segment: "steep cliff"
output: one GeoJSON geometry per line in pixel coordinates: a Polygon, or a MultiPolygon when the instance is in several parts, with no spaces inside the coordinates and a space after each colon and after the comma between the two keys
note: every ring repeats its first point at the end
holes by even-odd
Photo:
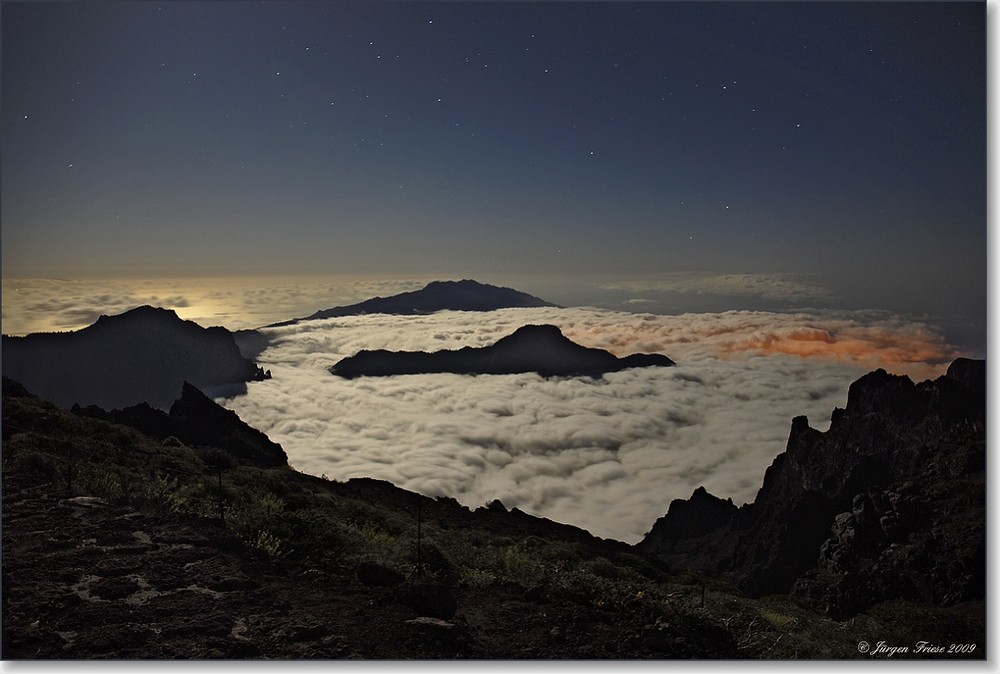
{"type": "Polygon", "coordinates": [[[690,501],[672,504],[669,513],[655,524],[638,547],[674,565],[719,575],[754,596],[791,592],[834,616],[848,616],[883,599],[904,598],[948,605],[985,596],[985,362],[959,359],[938,379],[915,384],[908,378],[877,370],[851,385],[846,409],[835,409],[828,432],[812,429],[805,417],[794,418],[786,449],[767,470],[754,503],[728,510],[696,492],[690,501]],[[681,526],[684,521],[702,522],[700,527],[681,526]]]}

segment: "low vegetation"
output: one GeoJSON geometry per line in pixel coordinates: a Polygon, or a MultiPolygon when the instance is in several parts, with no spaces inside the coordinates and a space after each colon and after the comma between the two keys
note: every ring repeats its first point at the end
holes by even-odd
{"type": "MultiPolygon", "coordinates": [[[[156,517],[192,516],[220,522],[245,546],[245,554],[273,568],[275,573],[296,573],[308,568],[353,579],[358,566],[368,561],[396,571],[404,577],[447,586],[459,597],[458,620],[466,622],[474,643],[450,644],[428,654],[433,657],[497,657],[788,658],[872,658],[859,643],[909,646],[909,652],[894,653],[894,657],[927,657],[912,650],[920,640],[946,645],[972,641],[983,632],[977,611],[889,602],[846,622],[835,622],[782,596],[751,600],[725,584],[695,574],[675,573],[624,545],[562,534],[562,529],[535,520],[534,529],[519,523],[527,516],[484,507],[473,512],[448,499],[433,500],[373,482],[342,483],[298,473],[290,467],[265,469],[239,463],[217,448],[189,447],[172,438],[160,442],[129,428],[73,415],[30,396],[4,396],[3,469],[5,491],[39,490],[60,499],[86,495],[156,517]],[[525,653],[518,622],[508,625],[510,643],[476,637],[483,606],[497,606],[489,621],[498,621],[507,598],[516,598],[521,611],[531,611],[551,622],[546,643],[537,642],[525,653]],[[573,637],[562,630],[585,630],[593,623],[610,635],[604,653],[577,650],[573,637]]],[[[980,650],[964,657],[984,657],[985,642],[976,644],[980,650]]],[[[4,586],[17,582],[5,575],[4,586]]]]}

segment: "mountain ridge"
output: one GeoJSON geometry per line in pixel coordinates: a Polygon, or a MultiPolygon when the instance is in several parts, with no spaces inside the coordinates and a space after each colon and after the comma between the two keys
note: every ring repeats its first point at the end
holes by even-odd
{"type": "Polygon", "coordinates": [[[660,354],[635,354],[620,358],[604,350],[582,346],[566,338],[558,327],[551,325],[525,325],[489,346],[430,352],[411,351],[363,350],[352,356],[343,359],[329,368],[331,374],[350,379],[361,376],[387,376],[407,374],[451,373],[456,374],[510,374],[534,372],[544,377],[567,376],[590,376],[595,377],[633,367],[660,366],[668,367],[675,364],[672,360],[660,354]]]}
{"type": "Polygon", "coordinates": [[[169,407],[186,380],[211,393],[242,391],[246,382],[266,379],[269,375],[242,354],[232,333],[223,327],[203,327],[192,321],[183,320],[172,310],[144,305],[114,316],[103,315],[91,325],[77,331],[58,333],[38,333],[17,337],[3,335],[2,364],[4,374],[20,382],[38,395],[64,408],[77,404],[93,404],[110,409],[146,402],[161,409],[169,407]]]}
{"type": "Polygon", "coordinates": [[[301,322],[327,318],[366,314],[421,315],[443,310],[464,311],[490,311],[506,308],[552,307],[559,306],[512,288],[489,285],[468,279],[457,281],[432,281],[420,290],[410,291],[387,297],[374,297],[359,303],[317,311],[309,316],[271,324],[264,327],[283,327],[301,322]]]}
{"type": "Polygon", "coordinates": [[[676,499],[636,547],[673,565],[716,575],[753,596],[790,593],[837,618],[849,617],[876,602],[900,598],[954,604],[983,598],[985,578],[985,361],[959,358],[943,377],[917,384],[879,368],[851,384],[846,408],[833,411],[830,428],[824,432],[811,428],[805,416],[793,418],[786,449],[768,466],[755,501],[738,508],[698,489],[689,500],[676,499]]]}
{"type": "Polygon", "coordinates": [[[122,409],[106,410],[94,405],[83,407],[75,404],[70,410],[74,414],[129,426],[161,442],[173,438],[190,446],[212,446],[226,451],[238,460],[265,467],[287,466],[287,455],[279,444],[270,440],[267,435],[244,422],[236,413],[216,403],[190,383],[184,382],[179,395],[167,413],[143,403],[122,409]]]}

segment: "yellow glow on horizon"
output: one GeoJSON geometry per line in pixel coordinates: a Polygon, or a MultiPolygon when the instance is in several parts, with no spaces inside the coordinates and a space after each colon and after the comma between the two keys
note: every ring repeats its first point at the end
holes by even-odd
{"type": "Polygon", "coordinates": [[[4,278],[2,282],[3,334],[20,335],[38,332],[61,332],[78,330],[92,324],[101,315],[116,315],[142,305],[149,305],[174,310],[181,319],[194,321],[206,327],[219,325],[232,330],[254,328],[271,323],[307,315],[319,310],[363,300],[375,294],[391,294],[411,289],[422,281],[408,277],[398,278],[370,275],[337,276],[332,275],[302,275],[133,278],[129,277],[54,279],[30,278],[4,278]]]}

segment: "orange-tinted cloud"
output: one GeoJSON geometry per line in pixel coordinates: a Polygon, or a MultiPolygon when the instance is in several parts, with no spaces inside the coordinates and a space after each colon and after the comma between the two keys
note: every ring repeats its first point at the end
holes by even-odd
{"type": "Polygon", "coordinates": [[[937,334],[922,326],[904,325],[891,329],[881,327],[849,324],[822,329],[814,328],[788,329],[753,335],[729,344],[723,353],[727,355],[743,352],[755,352],[763,355],[777,353],[796,355],[805,358],[824,358],[849,362],[867,370],[882,368],[898,373],[907,374],[917,381],[942,375],[950,362],[960,354],[937,334]]]}
{"type": "Polygon", "coordinates": [[[588,345],[607,349],[620,355],[640,351],[656,351],[664,353],[676,360],[709,357],[726,358],[781,354],[842,362],[866,371],[881,368],[899,374],[906,374],[917,381],[942,375],[950,362],[962,354],[929,325],[888,316],[866,317],[825,316],[805,313],[790,314],[734,311],[714,314],[693,314],[671,317],[653,317],[640,321],[623,319],[619,324],[597,319],[566,327],[567,336],[588,345]]]}

